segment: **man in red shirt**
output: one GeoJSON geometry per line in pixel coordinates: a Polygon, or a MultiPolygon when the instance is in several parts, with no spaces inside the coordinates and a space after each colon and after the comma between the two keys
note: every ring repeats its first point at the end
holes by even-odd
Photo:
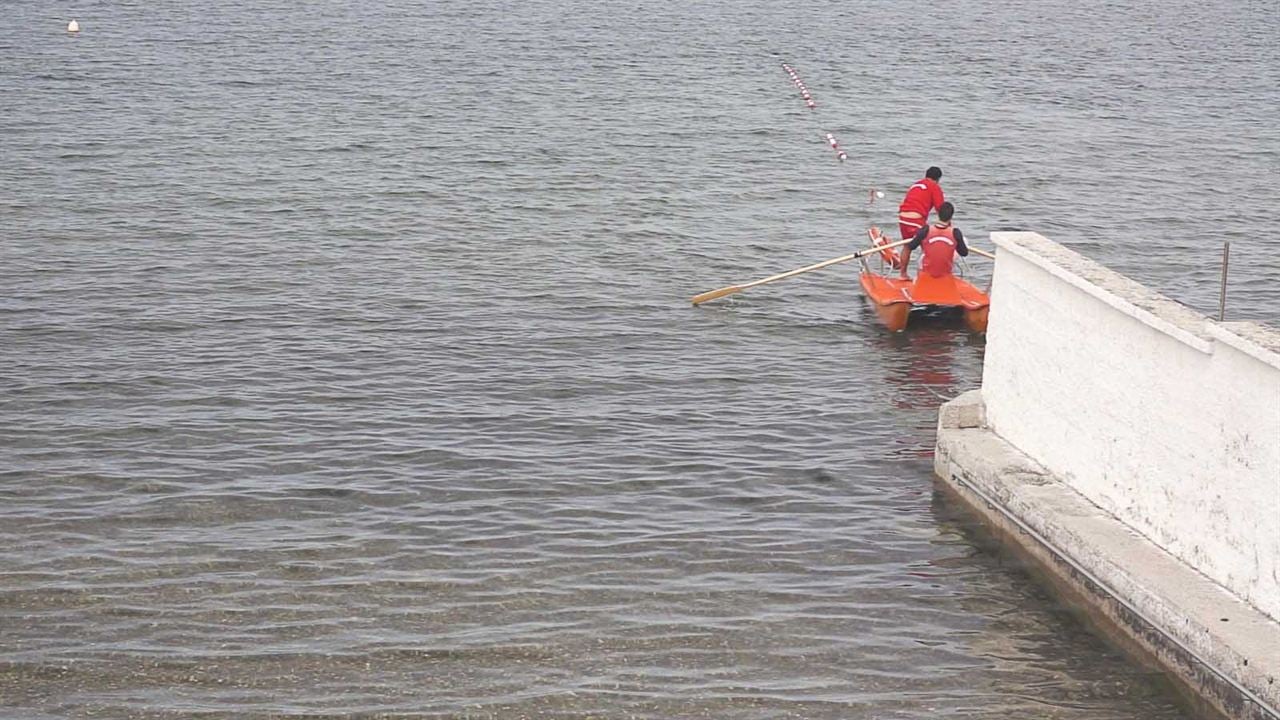
{"type": "Polygon", "coordinates": [[[899,208],[899,220],[902,239],[906,240],[914,237],[919,230],[928,226],[928,219],[930,211],[941,206],[946,200],[938,182],[942,176],[942,170],[934,165],[928,169],[924,178],[910,186],[899,208]]]}
{"type": "Polygon", "coordinates": [[[938,222],[919,230],[904,250],[901,265],[901,278],[908,279],[909,260],[914,249],[923,246],[921,268],[921,273],[926,273],[935,278],[941,278],[951,274],[955,255],[968,256],[968,250],[960,230],[952,226],[951,221],[955,207],[949,202],[943,202],[938,208],[938,222]]]}

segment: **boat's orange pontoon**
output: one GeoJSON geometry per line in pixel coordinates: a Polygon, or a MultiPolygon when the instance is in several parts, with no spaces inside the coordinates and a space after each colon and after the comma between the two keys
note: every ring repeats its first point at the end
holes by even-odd
{"type": "MultiPolygon", "coordinates": [[[[874,273],[866,261],[862,259],[861,287],[882,321],[892,333],[905,329],[913,307],[956,307],[962,309],[967,326],[975,332],[986,333],[989,308],[989,296],[953,274],[937,279],[921,271],[914,280],[874,273]]],[[[900,258],[896,250],[888,249],[880,252],[882,259],[891,268],[900,268],[900,258]]],[[[889,244],[877,227],[868,231],[874,245],[889,244]]]]}

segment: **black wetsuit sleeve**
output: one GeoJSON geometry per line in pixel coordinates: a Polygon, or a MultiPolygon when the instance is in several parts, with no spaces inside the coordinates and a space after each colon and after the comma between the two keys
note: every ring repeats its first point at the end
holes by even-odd
{"type": "Polygon", "coordinates": [[[920,247],[924,239],[928,233],[928,228],[927,226],[918,230],[911,242],[906,247],[910,250],[914,250],[920,247]]]}
{"type": "Polygon", "coordinates": [[[953,230],[953,236],[956,241],[957,249],[958,254],[963,257],[968,255],[969,251],[960,230],[957,228],[953,230]]]}

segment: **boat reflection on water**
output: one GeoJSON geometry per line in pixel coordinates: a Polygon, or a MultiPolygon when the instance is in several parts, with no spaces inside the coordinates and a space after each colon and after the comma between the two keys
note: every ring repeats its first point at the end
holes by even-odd
{"type": "Polygon", "coordinates": [[[888,443],[890,455],[916,463],[924,461],[917,470],[926,474],[931,474],[938,410],[943,403],[968,390],[980,387],[986,335],[970,332],[958,308],[941,308],[913,311],[910,328],[902,332],[888,333],[877,323],[874,309],[864,306],[864,320],[877,331],[869,334],[871,350],[882,363],[881,373],[883,392],[881,402],[895,409],[892,415],[896,420],[897,436],[888,443]]]}
{"type": "MultiPolygon", "coordinates": [[[[874,332],[872,342],[879,356],[886,359],[885,381],[898,390],[893,401],[895,407],[906,409],[936,409],[942,403],[969,389],[980,385],[982,352],[985,346],[985,336],[968,330],[959,308],[929,308],[913,310],[909,329],[899,332],[874,332]]],[[[874,310],[867,307],[866,322],[875,323],[874,310]]]]}

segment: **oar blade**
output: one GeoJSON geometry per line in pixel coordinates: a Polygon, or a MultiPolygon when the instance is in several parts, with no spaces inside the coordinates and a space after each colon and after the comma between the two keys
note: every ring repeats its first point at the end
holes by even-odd
{"type": "Polygon", "coordinates": [[[705,302],[732,294],[739,292],[743,288],[739,285],[734,285],[714,290],[694,296],[691,301],[693,305],[698,305],[705,302]]]}

